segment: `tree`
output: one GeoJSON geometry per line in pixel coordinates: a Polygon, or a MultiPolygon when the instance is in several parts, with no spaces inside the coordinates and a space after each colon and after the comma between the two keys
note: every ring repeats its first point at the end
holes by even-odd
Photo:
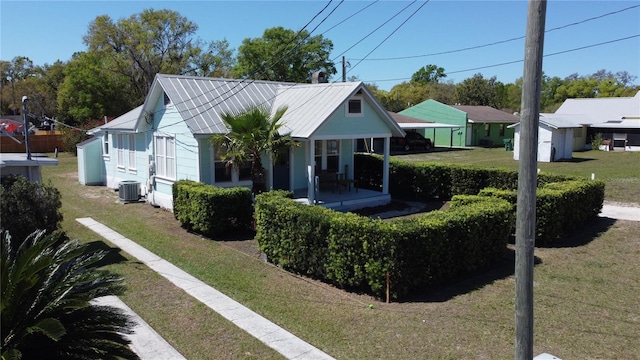
{"type": "Polygon", "coordinates": [[[137,355],[128,347],[129,341],[121,334],[131,334],[134,323],[121,310],[108,306],[92,305],[91,300],[101,296],[121,294],[124,290],[122,278],[96,267],[106,254],[102,251],[90,251],[87,244],[82,245],[76,240],[67,241],[61,233],[45,235],[41,230],[15,243],[8,232],[2,233],[1,284],[1,343],[2,359],[138,359],[137,355]]]}
{"type": "Polygon", "coordinates": [[[81,52],[75,54],[66,67],[64,80],[58,90],[58,111],[61,115],[61,120],[70,124],[78,125],[90,120],[100,119],[104,116],[116,116],[124,113],[140,103],[133,102],[127,90],[130,84],[125,77],[107,70],[109,60],[94,52],[81,52]]]}
{"type": "Polygon", "coordinates": [[[83,39],[88,48],[89,52],[99,52],[112,60],[107,64],[109,69],[115,73],[126,76],[132,85],[133,102],[139,104],[144,100],[157,73],[176,74],[183,74],[192,69],[191,63],[194,57],[202,51],[195,46],[193,37],[198,29],[197,25],[175,11],[147,9],[140,13],[115,22],[107,15],[97,17],[89,26],[88,32],[83,39]]]}
{"type": "Polygon", "coordinates": [[[3,179],[0,188],[0,229],[11,233],[15,239],[22,240],[36,230],[42,230],[47,233],[51,233],[58,229],[63,217],[60,211],[61,203],[61,196],[58,190],[53,186],[29,181],[22,176],[9,175],[3,179]]]}
{"type": "Polygon", "coordinates": [[[266,153],[272,160],[276,157],[279,150],[285,147],[297,145],[288,134],[281,135],[279,131],[283,124],[278,122],[285,113],[288,108],[279,108],[271,118],[269,108],[263,107],[250,107],[241,111],[221,114],[221,118],[230,130],[227,134],[215,134],[211,136],[210,140],[216,152],[227,165],[238,169],[241,165],[251,162],[251,178],[253,185],[252,191],[257,194],[266,190],[265,177],[265,170],[262,164],[261,156],[266,153]]]}
{"type": "Polygon", "coordinates": [[[231,78],[231,70],[234,63],[233,54],[233,49],[229,49],[229,44],[227,40],[223,40],[221,41],[213,41],[208,44],[205,51],[198,48],[194,50],[194,57],[192,61],[191,69],[186,73],[195,76],[231,78]]]}
{"type": "Polygon", "coordinates": [[[504,93],[504,84],[496,80],[496,76],[486,80],[482,75],[478,73],[457,85],[456,92],[457,102],[463,105],[481,105],[490,106],[498,109],[502,108],[502,105],[504,93]]]}
{"type": "Polygon", "coordinates": [[[0,68],[1,72],[1,89],[0,98],[4,98],[5,94],[4,86],[9,85],[10,88],[8,94],[7,106],[11,112],[15,115],[19,114],[22,107],[21,101],[22,97],[21,95],[16,95],[16,84],[26,79],[34,74],[34,66],[32,61],[28,57],[18,56],[13,58],[11,62],[3,61],[0,68]]]}
{"type": "Polygon", "coordinates": [[[429,83],[438,83],[440,79],[446,78],[444,77],[448,76],[444,73],[445,69],[432,64],[430,64],[421,68],[416,72],[412,75],[411,82],[424,84],[429,83]]]}
{"type": "Polygon", "coordinates": [[[311,36],[309,32],[305,30],[296,33],[292,30],[285,29],[281,27],[276,27],[265,30],[261,38],[246,38],[238,49],[237,62],[233,69],[234,77],[264,80],[294,82],[302,83],[309,81],[313,73],[317,71],[322,71],[329,76],[336,73],[335,64],[328,58],[334,46],[332,42],[321,35],[311,36]]]}

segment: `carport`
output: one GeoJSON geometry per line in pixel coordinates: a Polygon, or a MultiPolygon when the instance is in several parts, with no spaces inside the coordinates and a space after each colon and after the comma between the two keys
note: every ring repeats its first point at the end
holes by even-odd
{"type": "Polygon", "coordinates": [[[449,147],[452,148],[454,132],[460,131],[461,127],[458,125],[447,124],[443,123],[429,122],[416,118],[392,112],[388,112],[391,116],[405,132],[423,130],[425,137],[429,137],[427,132],[430,128],[432,131],[432,135],[431,140],[435,147],[436,141],[436,129],[440,129],[447,128],[451,129],[449,139],[449,147]]]}

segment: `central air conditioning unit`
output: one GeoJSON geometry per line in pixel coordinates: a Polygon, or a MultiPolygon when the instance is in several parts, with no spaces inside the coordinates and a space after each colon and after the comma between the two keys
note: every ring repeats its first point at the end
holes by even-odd
{"type": "Polygon", "coordinates": [[[135,181],[131,180],[124,180],[119,183],[119,190],[118,188],[119,196],[119,200],[124,203],[129,202],[136,202],[139,200],[140,188],[140,182],[135,181]]]}

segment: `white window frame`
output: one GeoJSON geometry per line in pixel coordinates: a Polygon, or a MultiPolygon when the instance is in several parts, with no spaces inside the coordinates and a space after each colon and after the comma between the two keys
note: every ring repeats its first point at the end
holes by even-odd
{"type": "Polygon", "coordinates": [[[128,169],[135,172],[136,170],[136,147],[135,134],[129,134],[128,137],[128,169]]]}
{"type": "Polygon", "coordinates": [[[124,161],[124,136],[122,133],[118,133],[116,137],[117,137],[116,145],[117,149],[117,165],[118,169],[123,169],[125,168],[124,161]]]}
{"type": "Polygon", "coordinates": [[[315,140],[315,153],[314,158],[316,162],[316,169],[322,171],[327,170],[329,157],[337,157],[337,166],[336,171],[340,173],[341,157],[341,140],[337,139],[330,139],[326,140],[315,140]],[[336,141],[336,147],[335,152],[330,152],[329,147],[329,142],[333,142],[336,141]],[[317,164],[319,158],[320,160],[320,164],[317,164]]]}
{"type": "MultiPolygon", "coordinates": [[[[216,168],[225,169],[222,171],[227,171],[226,166],[218,167],[217,168],[216,164],[225,164],[216,153],[215,149],[211,147],[212,154],[211,159],[212,157],[212,175],[211,180],[213,184],[217,184],[223,186],[247,186],[252,184],[251,179],[240,179],[239,168],[238,170],[235,166],[229,169],[230,173],[230,180],[226,181],[216,181],[216,168]]],[[[251,163],[248,162],[243,165],[243,167],[251,167],[251,163]]]]}
{"type": "Polygon", "coordinates": [[[155,147],[155,161],[156,165],[155,168],[157,177],[169,180],[176,180],[176,156],[175,135],[156,134],[154,137],[155,147]]]}
{"type": "Polygon", "coordinates": [[[107,131],[105,131],[103,138],[103,157],[108,159],[110,157],[109,152],[109,132],[107,131]]]}
{"type": "Polygon", "coordinates": [[[345,103],[345,116],[348,117],[363,117],[364,115],[364,102],[362,97],[358,96],[355,96],[351,98],[345,103]],[[351,101],[356,101],[360,103],[360,112],[351,112],[350,105],[351,101]]]}

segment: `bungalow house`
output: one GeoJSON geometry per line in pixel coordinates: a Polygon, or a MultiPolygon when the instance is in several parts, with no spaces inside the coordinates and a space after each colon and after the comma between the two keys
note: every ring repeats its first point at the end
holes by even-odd
{"type": "Polygon", "coordinates": [[[564,116],[569,115],[579,118],[582,123],[588,124],[587,132],[583,146],[587,143],[597,134],[601,134],[603,139],[607,139],[612,141],[612,148],[618,150],[631,150],[640,151],[640,91],[633,97],[592,98],[576,99],[568,99],[556,110],[555,114],[564,116]]]}
{"type": "MultiPolygon", "coordinates": [[[[84,159],[85,164],[94,164],[103,169],[102,184],[115,189],[124,182],[140,183],[139,193],[153,205],[172,209],[172,185],[176,180],[187,179],[222,187],[251,186],[249,170],[250,164],[246,164],[237,171],[226,167],[209,143],[210,135],[228,132],[220,115],[254,106],[266,106],[274,113],[280,107],[288,108],[281,120],[283,133],[289,133],[301,146],[289,148],[289,153],[273,165],[266,155],[262,161],[267,169],[267,188],[291,190],[302,201],[334,208],[353,208],[390,202],[388,188],[389,140],[392,136],[404,136],[404,132],[377,101],[363,82],[299,84],[248,80],[221,79],[158,74],[143,104],[109,123],[91,130],[100,143],[100,153],[91,160],[84,159]],[[349,191],[318,189],[318,174],[333,173],[347,179],[353,179],[353,156],[356,140],[364,138],[383,138],[385,147],[384,156],[383,186],[381,191],[349,191]]],[[[84,165],[84,171],[91,171],[84,165]]]]}
{"type": "Polygon", "coordinates": [[[399,114],[413,117],[421,120],[453,125],[449,128],[442,127],[434,129],[434,145],[439,146],[483,146],[502,145],[504,139],[512,139],[514,134],[513,129],[507,127],[519,121],[519,117],[488,106],[452,105],[447,105],[431,99],[401,111],[399,114]]]}
{"type": "MultiPolygon", "coordinates": [[[[538,130],[538,139],[537,162],[552,162],[562,160],[571,159],[574,148],[576,133],[583,134],[586,126],[579,123],[575,117],[552,114],[540,114],[538,130]]],[[[509,126],[515,131],[513,156],[514,160],[519,160],[520,136],[520,122],[509,126]]]]}

